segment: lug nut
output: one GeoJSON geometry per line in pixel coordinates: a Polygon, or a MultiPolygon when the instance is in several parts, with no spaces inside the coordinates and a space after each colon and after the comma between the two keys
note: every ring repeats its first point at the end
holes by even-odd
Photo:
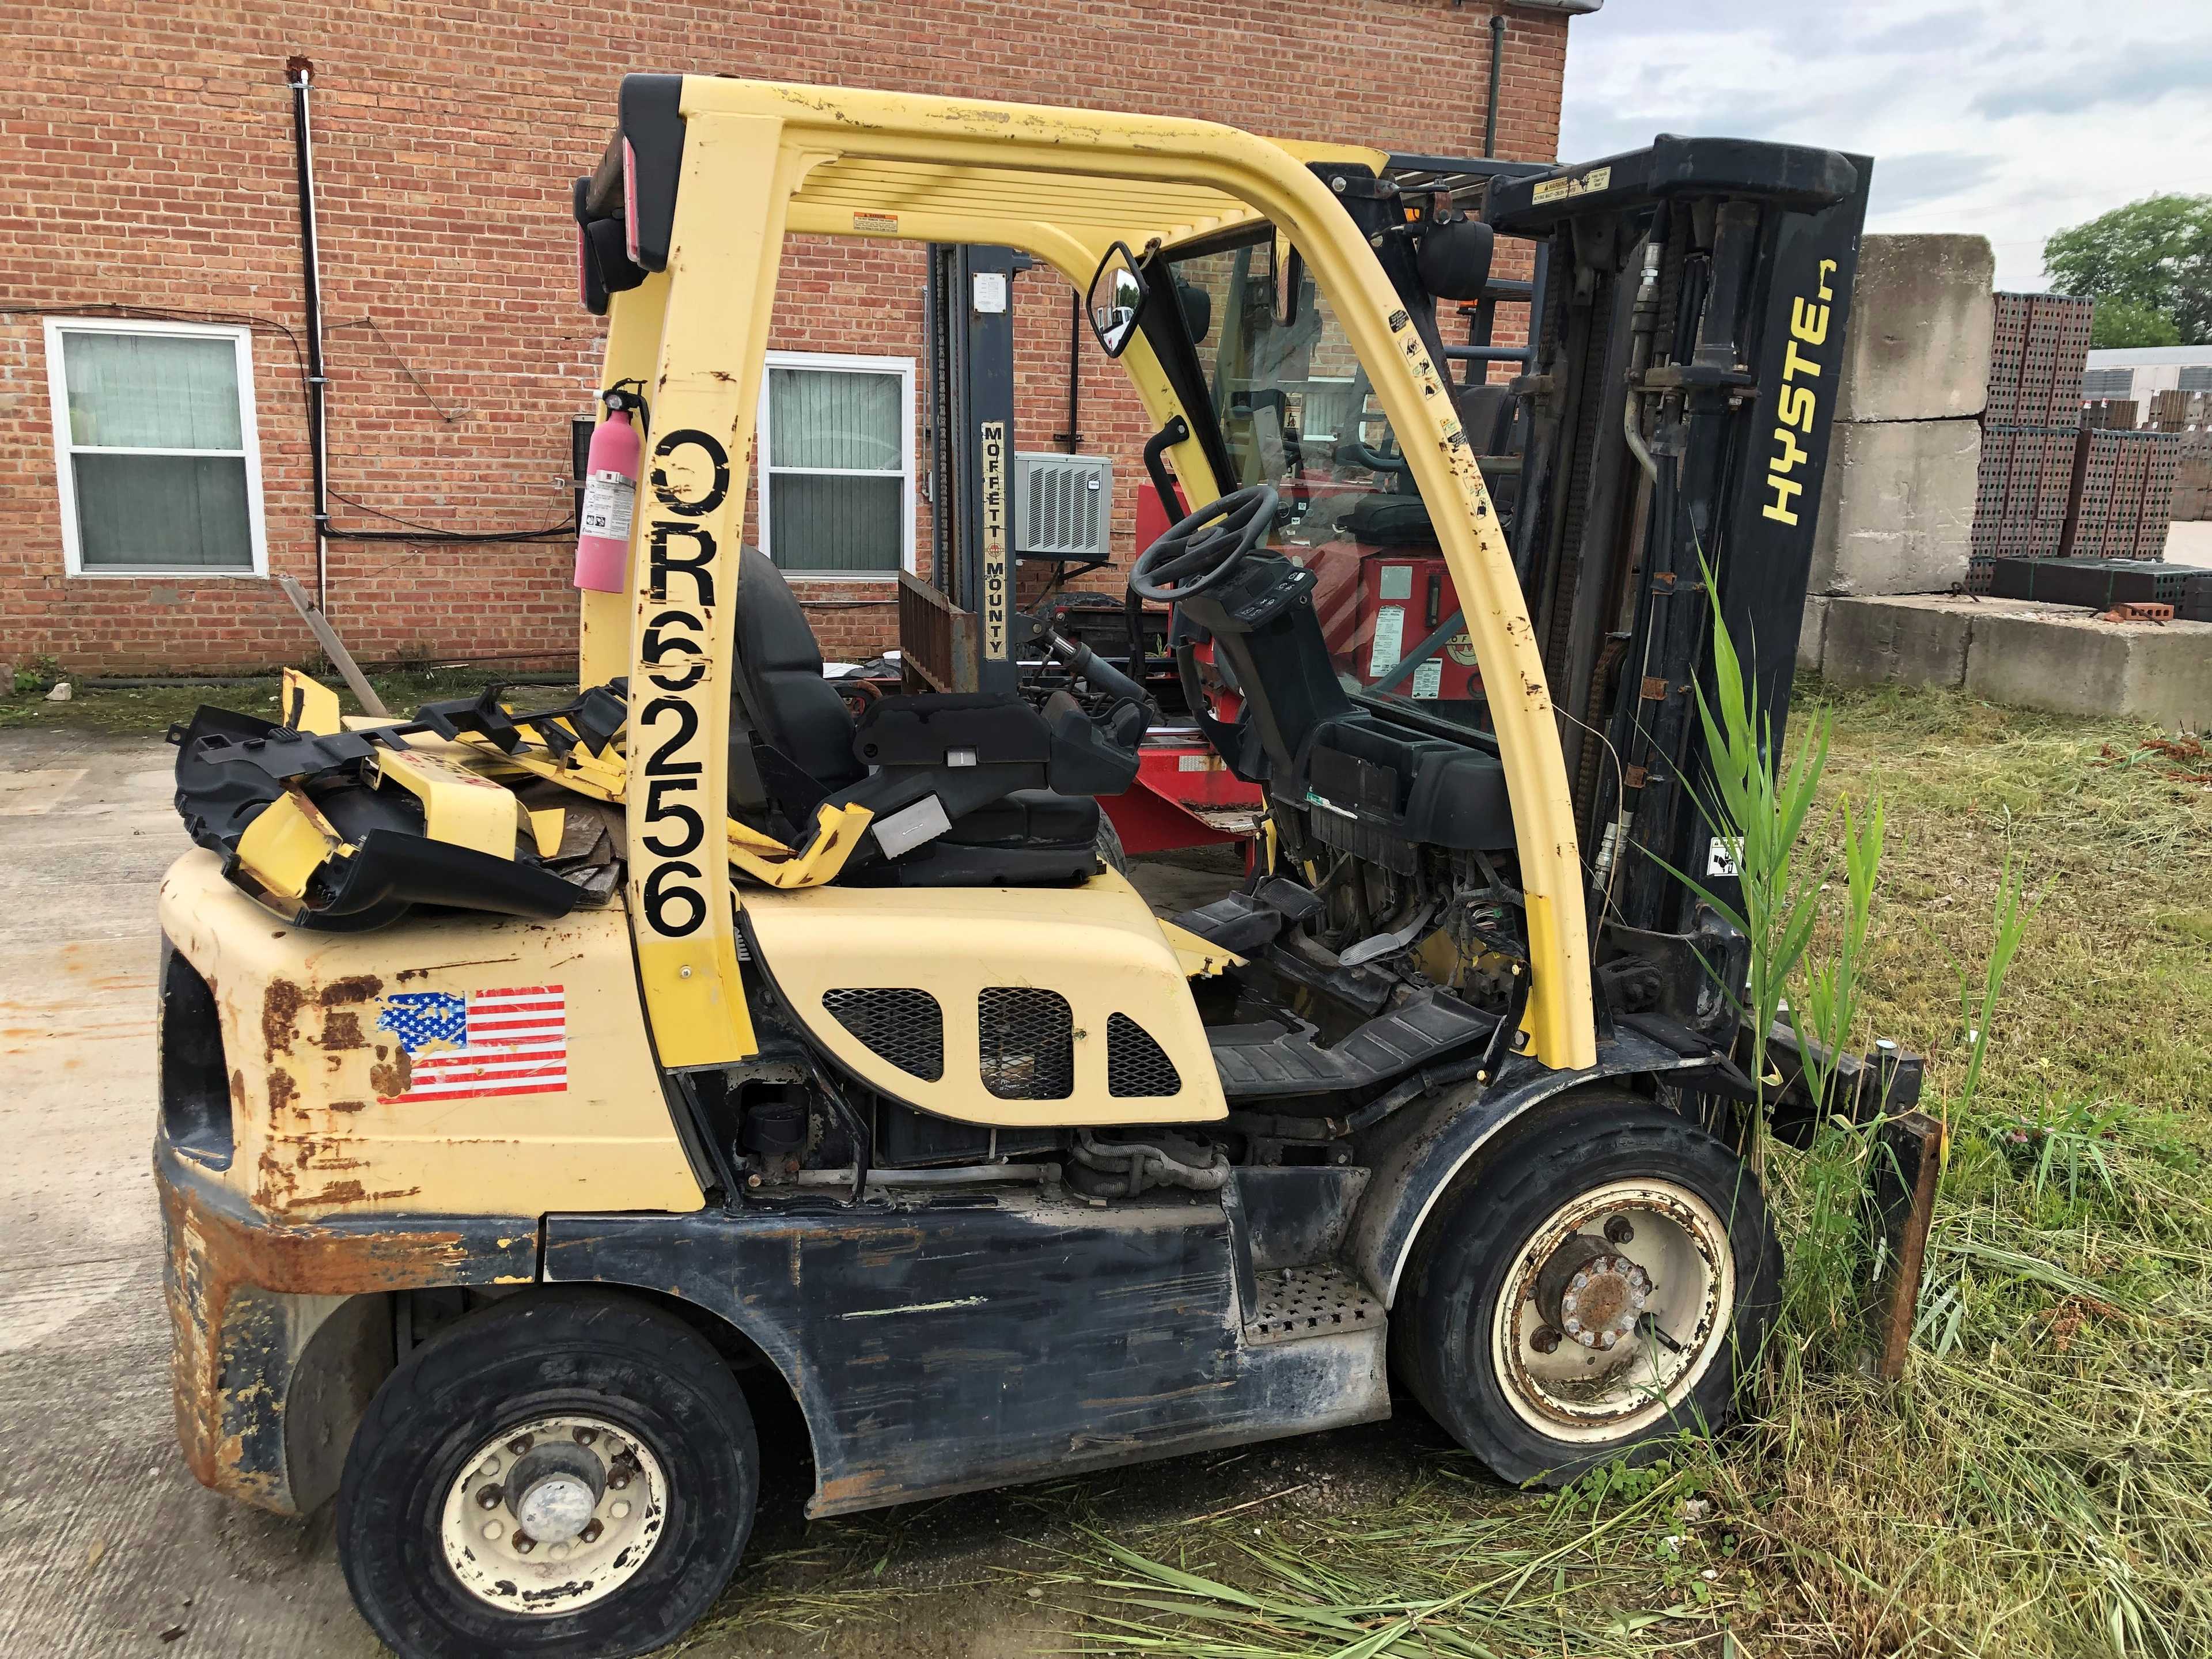
{"type": "Polygon", "coordinates": [[[532,1552],[536,1547],[536,1540],[526,1534],[518,1531],[514,1535],[512,1541],[514,1548],[520,1553],[527,1554],[532,1552]]]}
{"type": "Polygon", "coordinates": [[[610,1489],[618,1491],[625,1489],[629,1484],[629,1477],[626,1471],[618,1467],[609,1474],[607,1484],[610,1489]]]}
{"type": "Polygon", "coordinates": [[[488,1510],[496,1509],[504,1500],[503,1490],[499,1486],[489,1486],[480,1490],[477,1497],[477,1501],[480,1508],[488,1510]]]}
{"type": "Polygon", "coordinates": [[[1560,1333],[1548,1326],[1544,1326],[1533,1332],[1528,1340],[1530,1347],[1538,1354],[1547,1355],[1556,1352],[1562,1340],[1560,1333]]]}
{"type": "Polygon", "coordinates": [[[598,1437],[598,1431],[588,1427],[579,1427],[574,1431],[574,1438],[578,1444],[588,1447],[593,1444],[598,1437]]]}
{"type": "Polygon", "coordinates": [[[1616,1245],[1624,1245],[1632,1241],[1635,1235],[1633,1225],[1626,1216],[1615,1214],[1607,1219],[1603,1230],[1606,1239],[1616,1245]]]}
{"type": "Polygon", "coordinates": [[[534,1443],[532,1436],[526,1434],[509,1443],[507,1449],[511,1454],[519,1456],[527,1453],[534,1443]]]}
{"type": "Polygon", "coordinates": [[[595,1543],[604,1533],[604,1526],[600,1521],[594,1518],[579,1533],[579,1540],[586,1544],[595,1543]]]}

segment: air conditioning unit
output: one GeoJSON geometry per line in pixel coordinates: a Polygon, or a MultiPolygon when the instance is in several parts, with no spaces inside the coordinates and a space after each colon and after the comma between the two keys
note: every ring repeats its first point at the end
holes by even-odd
{"type": "Polygon", "coordinates": [[[1070,562],[1105,562],[1109,554],[1112,501],[1112,465],[1109,458],[1051,453],[1017,453],[1015,459],[1015,547],[1018,556],[1070,562]]]}

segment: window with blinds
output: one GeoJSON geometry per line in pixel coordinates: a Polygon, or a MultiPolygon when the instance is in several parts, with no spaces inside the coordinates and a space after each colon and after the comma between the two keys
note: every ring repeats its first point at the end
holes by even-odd
{"type": "Polygon", "coordinates": [[[832,575],[888,576],[911,566],[915,484],[913,362],[908,359],[772,352],[768,355],[759,419],[758,453],[761,458],[760,527],[764,547],[777,565],[787,571],[832,575]]]}
{"type": "Polygon", "coordinates": [[[2183,365],[2178,371],[2178,389],[2186,392],[2197,392],[2212,391],[2212,365],[2183,365]]]}
{"type": "Polygon", "coordinates": [[[252,398],[250,332],[246,329],[172,323],[52,319],[46,328],[66,569],[72,575],[161,574],[204,575],[265,574],[265,543],[252,398]]]}
{"type": "Polygon", "coordinates": [[[2133,371],[2126,368],[2091,368],[2085,371],[2083,377],[2083,397],[2089,399],[2126,398],[2131,394],[2133,371]]]}

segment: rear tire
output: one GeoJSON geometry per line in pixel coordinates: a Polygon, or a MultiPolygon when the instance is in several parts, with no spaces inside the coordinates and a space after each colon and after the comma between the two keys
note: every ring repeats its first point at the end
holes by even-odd
{"type": "Polygon", "coordinates": [[[546,1659],[623,1659],[671,1643],[709,1608],[744,1549],[757,1498],[759,1456],[749,1408],[726,1363],[702,1337],[671,1315],[629,1298],[586,1290],[534,1291],[495,1304],[439,1334],[385,1381],[349,1448],[337,1501],[337,1543],[349,1588],[365,1620],[404,1659],[482,1659],[489,1654],[546,1659]]]}
{"type": "Polygon", "coordinates": [[[1731,1416],[1740,1379],[1750,1372],[1775,1313],[1783,1260],[1759,1188],[1731,1148],[1708,1131],[1638,1096],[1584,1092],[1510,1127],[1445,1189],[1423,1231],[1405,1273],[1392,1323],[1394,1358],[1401,1379],[1440,1425],[1505,1480],[1558,1486],[1603,1462],[1649,1462],[1679,1432],[1716,1430],[1731,1416]]]}

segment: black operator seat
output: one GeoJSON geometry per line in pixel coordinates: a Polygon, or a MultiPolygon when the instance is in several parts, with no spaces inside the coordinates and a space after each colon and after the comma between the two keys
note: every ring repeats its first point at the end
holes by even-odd
{"type": "MultiPolygon", "coordinates": [[[[860,751],[852,707],[823,675],[823,656],[806,616],[779,568],[760,550],[746,545],[740,550],[737,629],[740,684],[733,689],[729,759],[729,811],[744,822],[795,844],[811,830],[815,805],[856,797],[884,815],[908,803],[883,791],[860,751]]],[[[952,822],[944,834],[896,858],[854,858],[840,881],[903,885],[1016,885],[1067,882],[1095,874],[1099,810],[1096,799],[1035,787],[993,788],[994,783],[1032,774],[1041,782],[1045,767],[994,764],[994,755],[973,750],[935,788],[924,781],[909,792],[937,794],[952,822]]],[[[883,699],[903,715],[991,716],[1000,712],[1035,718],[1029,711],[992,708],[993,699],[955,696],[883,699]]]]}
{"type": "MultiPolygon", "coordinates": [[[[1521,404],[1507,385],[1500,383],[1453,387],[1452,400],[1470,447],[1477,456],[1495,508],[1509,522],[1518,501],[1521,404]]],[[[1373,546],[1433,545],[1437,540],[1428,506],[1407,477],[1395,492],[1361,496],[1344,520],[1343,530],[1357,541],[1373,546]]]]}

